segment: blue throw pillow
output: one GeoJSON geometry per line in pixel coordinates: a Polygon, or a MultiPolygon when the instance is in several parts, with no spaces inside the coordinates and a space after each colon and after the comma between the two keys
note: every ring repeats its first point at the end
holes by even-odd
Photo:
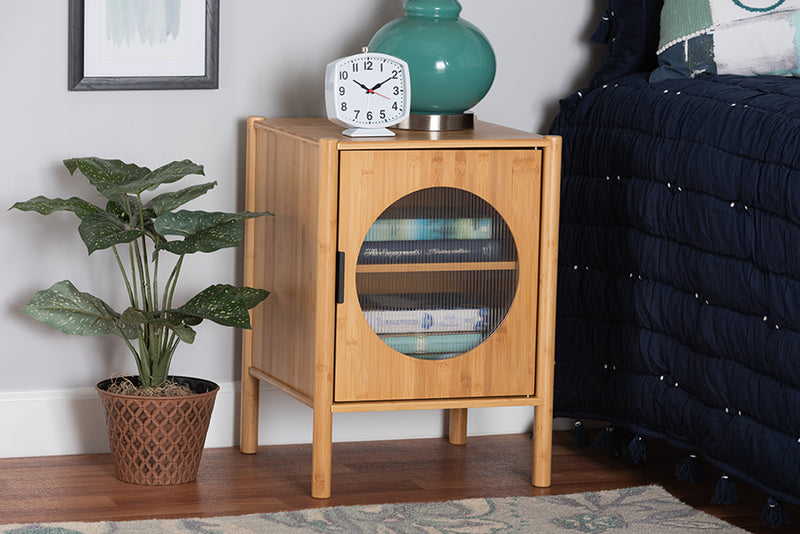
{"type": "Polygon", "coordinates": [[[608,48],[606,57],[600,67],[594,72],[590,82],[590,87],[596,87],[614,79],[637,72],[651,71],[657,67],[656,51],[658,47],[660,14],[663,0],[608,0],[608,7],[604,14],[603,19],[592,37],[592,41],[607,44],[608,48]]]}
{"type": "Polygon", "coordinates": [[[650,81],[680,78],[693,78],[703,74],[774,75],[800,75],[800,0],[665,0],[662,12],[658,56],[659,66],[651,75],[650,81]]]}

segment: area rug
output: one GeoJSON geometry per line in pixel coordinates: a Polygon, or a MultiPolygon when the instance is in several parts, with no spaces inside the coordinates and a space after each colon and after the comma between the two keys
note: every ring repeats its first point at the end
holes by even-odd
{"type": "Polygon", "coordinates": [[[169,533],[240,534],[259,533],[294,534],[318,533],[353,534],[463,534],[538,533],[546,534],[597,533],[621,534],[742,533],[746,531],[685,505],[657,485],[568,495],[536,497],[483,498],[431,503],[371,505],[312,509],[300,511],[225,517],[117,522],[5,525],[0,527],[2,534],[132,534],[169,533]]]}

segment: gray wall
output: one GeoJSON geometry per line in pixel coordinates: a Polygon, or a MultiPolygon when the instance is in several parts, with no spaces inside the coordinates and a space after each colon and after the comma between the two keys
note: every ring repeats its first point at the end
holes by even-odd
{"type": "MultiPolygon", "coordinates": [[[[219,180],[219,187],[191,207],[227,210],[242,209],[243,199],[245,118],[249,115],[276,117],[323,115],[322,81],[325,64],[335,57],[356,53],[385,22],[402,15],[402,0],[290,0],[221,0],[219,90],[67,92],[67,0],[4,1],[0,26],[0,149],[4,186],[0,190],[0,207],[41,194],[64,197],[88,188],[66,173],[60,161],[68,157],[91,155],[121,159],[153,167],[185,157],[205,165],[207,178],[219,180]]],[[[108,296],[117,289],[116,268],[102,251],[88,259],[71,214],[48,216],[0,209],[0,242],[4,257],[0,263],[0,394],[70,389],[89,386],[113,373],[133,371],[132,361],[117,339],[68,337],[21,314],[20,307],[36,291],[68,277],[80,288],[122,305],[122,300],[108,296]]],[[[464,18],[479,26],[494,44],[499,69],[491,92],[475,109],[479,118],[531,131],[544,131],[556,112],[558,99],[585,85],[601,49],[587,44],[602,2],[587,0],[461,0],[464,18]]],[[[215,325],[202,325],[195,345],[181,347],[176,355],[173,371],[228,382],[238,381],[238,333],[215,325]]],[[[184,281],[187,293],[217,282],[238,282],[242,263],[238,250],[213,255],[188,258],[184,281]]]]}

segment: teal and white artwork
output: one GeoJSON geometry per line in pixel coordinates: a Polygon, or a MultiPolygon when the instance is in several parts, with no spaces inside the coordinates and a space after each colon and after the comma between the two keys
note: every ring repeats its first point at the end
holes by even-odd
{"type": "Polygon", "coordinates": [[[99,77],[203,76],[206,68],[206,0],[84,0],[84,77],[99,77]]]}

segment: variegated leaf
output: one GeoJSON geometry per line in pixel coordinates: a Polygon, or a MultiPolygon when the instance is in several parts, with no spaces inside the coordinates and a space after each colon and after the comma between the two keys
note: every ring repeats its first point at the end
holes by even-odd
{"type": "Polygon", "coordinates": [[[193,316],[210,320],[224,326],[230,326],[238,328],[251,328],[248,310],[267,298],[269,293],[264,290],[245,287],[238,287],[219,283],[204,290],[178,309],[177,312],[189,317],[193,316]]]}
{"type": "Polygon", "coordinates": [[[51,288],[37,292],[23,308],[23,312],[42,322],[54,327],[67,334],[90,336],[113,334],[121,337],[136,338],[139,330],[132,326],[118,322],[119,316],[102,300],[87,293],[78,291],[71,282],[65,280],[54,284],[51,288]]]}
{"type": "Polygon", "coordinates": [[[181,322],[179,317],[175,319],[171,318],[168,313],[156,315],[134,308],[129,308],[122,313],[121,320],[126,323],[133,325],[139,325],[148,324],[167,328],[174,332],[181,341],[191,344],[195,340],[196,333],[193,329],[185,325],[181,322]]]}
{"type": "Polygon", "coordinates": [[[48,215],[58,211],[72,211],[81,219],[90,214],[101,212],[101,208],[77,197],[72,197],[68,199],[54,198],[48,198],[41,195],[24,202],[18,202],[13,205],[11,209],[18,209],[24,211],[34,211],[43,215],[48,215]]]}
{"type": "Polygon", "coordinates": [[[81,237],[87,247],[89,255],[95,251],[108,248],[118,244],[129,243],[144,235],[141,230],[128,228],[118,217],[111,213],[107,212],[100,212],[85,217],[80,224],[78,229],[81,237]]]}
{"type": "Polygon", "coordinates": [[[239,246],[244,231],[238,221],[269,214],[265,212],[258,213],[252,212],[231,213],[192,211],[177,211],[163,214],[154,220],[154,226],[157,233],[163,236],[184,236],[183,241],[169,241],[160,245],[160,247],[176,254],[187,254],[197,252],[212,252],[223,248],[239,246]]]}
{"type": "Polygon", "coordinates": [[[153,171],[145,167],[125,163],[119,160],[109,160],[93,157],[77,158],[65,160],[64,164],[71,174],[78,168],[103,197],[114,199],[121,194],[138,194],[149,189],[154,189],[162,184],[171,183],[178,181],[188,175],[204,175],[203,167],[188,160],[176,161],[167,164],[153,171]]]}
{"type": "Polygon", "coordinates": [[[203,195],[218,184],[214,181],[186,188],[176,192],[165,193],[155,197],[148,202],[145,207],[153,210],[155,216],[159,216],[203,195]]]}

